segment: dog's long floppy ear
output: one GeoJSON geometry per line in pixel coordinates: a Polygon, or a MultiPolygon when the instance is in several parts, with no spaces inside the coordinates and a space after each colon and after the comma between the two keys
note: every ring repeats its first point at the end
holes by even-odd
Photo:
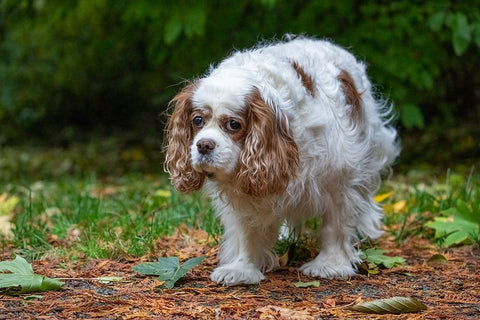
{"type": "Polygon", "coordinates": [[[245,193],[252,196],[259,197],[284,193],[287,187],[290,179],[294,176],[299,159],[298,148],[288,127],[288,119],[280,112],[277,116],[272,108],[264,100],[256,89],[248,98],[247,102],[248,114],[248,127],[236,180],[236,187],[245,193]]]}
{"type": "Polygon", "coordinates": [[[170,175],[173,186],[180,192],[187,193],[198,190],[202,187],[205,179],[205,175],[194,170],[191,162],[190,149],[193,139],[193,130],[190,119],[192,111],[191,97],[197,85],[195,82],[188,85],[171,100],[169,106],[175,106],[167,125],[165,134],[167,146],[166,151],[166,157],[164,165],[165,169],[170,175]]]}

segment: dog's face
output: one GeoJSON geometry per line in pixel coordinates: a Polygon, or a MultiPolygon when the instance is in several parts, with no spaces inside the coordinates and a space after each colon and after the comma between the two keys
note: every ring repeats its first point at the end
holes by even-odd
{"type": "Polygon", "coordinates": [[[224,81],[211,77],[207,77],[185,87],[172,101],[175,106],[166,131],[168,145],[165,166],[171,177],[173,185],[181,192],[188,192],[200,189],[206,177],[231,183],[238,191],[254,196],[262,196],[284,192],[289,180],[294,173],[298,158],[298,150],[288,127],[288,123],[284,115],[277,116],[272,107],[265,102],[258,89],[239,79],[224,81]]]}
{"type": "Polygon", "coordinates": [[[190,120],[194,139],[190,147],[190,152],[193,169],[198,172],[219,178],[225,178],[233,175],[237,168],[246,137],[248,125],[248,109],[245,99],[248,95],[247,90],[228,90],[223,83],[218,85],[211,83],[213,79],[208,79],[194,91],[191,99],[192,109],[190,120]]]}

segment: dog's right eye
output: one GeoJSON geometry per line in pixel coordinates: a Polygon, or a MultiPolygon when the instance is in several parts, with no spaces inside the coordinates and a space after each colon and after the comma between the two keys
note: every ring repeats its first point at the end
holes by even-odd
{"type": "Polygon", "coordinates": [[[204,123],[204,121],[202,117],[201,116],[197,116],[193,118],[193,125],[198,128],[199,128],[203,127],[204,123]]]}

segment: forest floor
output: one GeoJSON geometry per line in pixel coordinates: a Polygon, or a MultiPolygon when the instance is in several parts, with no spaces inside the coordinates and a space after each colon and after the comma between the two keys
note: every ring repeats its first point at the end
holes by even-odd
{"type": "MultiPolygon", "coordinates": [[[[464,246],[441,251],[437,246],[420,237],[406,239],[400,246],[388,235],[379,240],[379,247],[389,250],[389,255],[403,257],[407,262],[402,266],[386,269],[375,275],[358,275],[346,280],[335,280],[319,279],[320,287],[296,288],[294,282],[315,280],[298,273],[299,262],[290,267],[284,267],[266,275],[266,279],[257,285],[225,287],[217,285],[209,279],[209,275],[218,262],[216,258],[217,249],[204,231],[191,229],[180,229],[174,235],[162,238],[157,244],[158,256],[178,256],[181,262],[191,257],[206,256],[205,260],[181,279],[173,289],[156,290],[161,283],[154,277],[144,276],[132,270],[132,266],[148,261],[148,257],[127,260],[83,259],[71,261],[65,258],[46,259],[33,262],[35,273],[54,278],[68,278],[60,291],[45,292],[38,296],[0,296],[0,319],[221,319],[478,319],[480,314],[480,249],[476,246],[464,246]],[[428,307],[425,311],[395,315],[375,315],[350,311],[346,307],[361,302],[377,299],[390,298],[395,296],[412,297],[424,303],[428,307]],[[122,280],[103,284],[92,279],[99,277],[118,277],[122,280]],[[449,261],[442,263],[433,263],[428,260],[433,256],[440,253],[449,261]]],[[[11,256],[6,249],[2,258],[11,256]]]]}
{"type": "Polygon", "coordinates": [[[403,265],[388,269],[381,269],[379,274],[358,275],[346,280],[312,279],[297,270],[304,261],[297,261],[266,274],[266,279],[257,285],[223,287],[211,281],[209,275],[218,263],[216,242],[210,235],[220,236],[209,207],[193,196],[165,196],[168,180],[158,176],[162,159],[155,148],[129,147],[115,140],[101,141],[94,144],[74,146],[65,150],[34,148],[4,148],[0,150],[0,198],[5,202],[14,199],[19,203],[9,216],[20,233],[13,244],[0,240],[0,261],[13,259],[16,253],[29,252],[35,274],[61,279],[64,283],[60,290],[14,296],[0,295],[0,319],[320,319],[480,319],[480,249],[478,244],[445,248],[433,235],[433,230],[422,227],[446,209],[453,207],[459,198],[475,209],[479,205],[471,194],[478,194],[478,178],[472,178],[473,167],[478,168],[478,150],[472,147],[470,152],[453,154],[462,156],[461,161],[450,161],[447,152],[438,152],[438,145],[457,145],[451,140],[417,139],[413,134],[410,140],[404,139],[412,159],[419,158],[419,164],[406,161],[396,166],[396,172],[409,172],[405,177],[398,175],[394,184],[385,188],[385,192],[392,192],[392,198],[385,201],[385,224],[397,233],[387,232],[374,246],[389,251],[387,255],[403,257],[406,261],[403,265]],[[175,288],[158,290],[162,283],[152,276],[145,276],[132,270],[133,266],[162,257],[178,257],[181,262],[194,257],[205,256],[205,260],[177,282],[175,288]],[[395,315],[375,315],[351,311],[347,307],[363,302],[397,296],[414,298],[427,306],[425,311],[395,315]],[[140,235],[149,235],[145,240],[147,247],[121,255],[115,255],[126,247],[133,248],[140,235]],[[297,288],[293,283],[319,280],[319,287],[297,288]],[[121,280],[101,283],[99,277],[115,277],[121,280]],[[443,262],[430,259],[438,254],[447,259],[443,262]],[[93,259],[104,251],[108,259],[93,259]],[[77,231],[82,235],[68,240],[68,236],[77,231]],[[53,251],[43,256],[44,244],[53,251]],[[477,191],[470,193],[469,185],[477,191]],[[151,243],[153,251],[147,255],[151,243]],[[178,227],[183,223],[190,227],[178,227]]]}

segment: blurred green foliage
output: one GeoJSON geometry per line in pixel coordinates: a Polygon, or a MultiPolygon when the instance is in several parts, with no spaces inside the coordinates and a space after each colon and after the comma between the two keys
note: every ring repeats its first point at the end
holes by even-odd
{"type": "Polygon", "coordinates": [[[107,132],[114,128],[126,128],[133,125],[154,126],[169,100],[179,88],[181,82],[199,75],[234,49],[249,47],[261,39],[279,38],[286,33],[304,34],[330,39],[350,49],[369,65],[369,73],[380,94],[394,102],[402,125],[408,129],[429,126],[446,127],[477,117],[479,113],[480,55],[480,7],[475,0],[397,1],[370,1],[348,0],[327,1],[305,0],[248,0],[244,1],[140,0],[133,1],[103,0],[64,1],[60,0],[0,0],[0,143],[24,139],[32,134],[67,140],[77,139],[80,133],[90,130],[107,132]]]}

